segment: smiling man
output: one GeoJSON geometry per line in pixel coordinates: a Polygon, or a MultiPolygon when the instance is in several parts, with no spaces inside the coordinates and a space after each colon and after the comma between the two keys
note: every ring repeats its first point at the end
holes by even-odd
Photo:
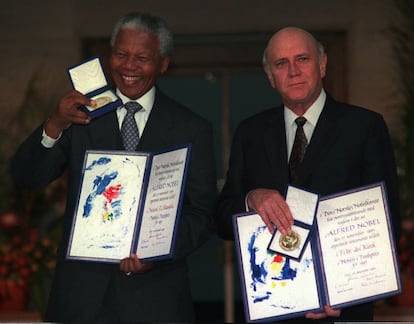
{"type": "Polygon", "coordinates": [[[111,74],[118,89],[121,93],[129,98],[134,100],[139,98],[148,92],[154,85],[157,77],[165,72],[168,67],[172,50],[172,45],[166,41],[172,42],[171,35],[165,34],[165,41],[161,44],[157,35],[149,32],[144,29],[138,29],[134,28],[133,22],[125,23],[122,25],[117,25],[111,40],[112,52],[110,59],[111,74]]]}
{"type": "Polygon", "coordinates": [[[92,120],[79,107],[83,105],[96,106],[96,102],[74,90],[64,95],[48,120],[37,128],[21,145],[11,161],[11,171],[16,184],[24,188],[41,188],[68,171],[67,201],[63,232],[54,279],[52,286],[45,320],[50,322],[107,323],[194,322],[194,317],[186,261],[186,257],[207,240],[212,232],[212,211],[216,196],[216,182],[212,128],[208,122],[164,94],[155,84],[158,76],[167,71],[173,47],[172,33],[163,19],[150,14],[132,13],[120,19],[115,26],[111,39],[112,52],[110,59],[110,68],[118,96],[122,99],[123,104],[115,110],[92,120]],[[143,264],[137,255],[128,255],[118,264],[111,264],[71,261],[65,259],[74,215],[85,150],[126,150],[121,135],[121,128],[127,113],[126,104],[132,102],[137,103],[141,108],[132,119],[140,135],[138,144],[132,150],[151,152],[172,148],[183,144],[192,143],[186,186],[176,238],[173,260],[143,264]]]}

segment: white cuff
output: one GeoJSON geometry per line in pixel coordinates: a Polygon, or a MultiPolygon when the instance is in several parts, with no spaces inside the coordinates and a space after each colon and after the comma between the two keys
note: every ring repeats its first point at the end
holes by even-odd
{"type": "Polygon", "coordinates": [[[55,144],[60,138],[62,133],[60,133],[57,139],[55,139],[51,137],[46,134],[45,129],[43,129],[41,144],[45,147],[48,148],[52,148],[55,144]]]}
{"type": "Polygon", "coordinates": [[[246,194],[245,199],[245,206],[246,212],[252,211],[249,209],[249,207],[247,201],[248,195],[249,195],[251,191],[250,191],[246,194]]]}

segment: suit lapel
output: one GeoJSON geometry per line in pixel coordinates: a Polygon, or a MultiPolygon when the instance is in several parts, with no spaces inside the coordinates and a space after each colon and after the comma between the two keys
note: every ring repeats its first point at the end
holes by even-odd
{"type": "Polygon", "coordinates": [[[122,139],[120,134],[117,115],[115,110],[111,112],[103,115],[90,123],[89,134],[92,143],[92,147],[99,149],[103,148],[106,150],[118,150],[123,149],[122,139]],[[115,132],[111,130],[116,130],[115,132]]]}
{"type": "Polygon", "coordinates": [[[338,109],[335,108],[335,102],[331,98],[327,96],[326,102],[318,121],[305,155],[303,162],[298,172],[299,184],[310,184],[313,171],[318,167],[320,159],[325,159],[331,146],[334,144],[338,135],[338,126],[337,124],[340,119],[338,109]]]}
{"type": "Polygon", "coordinates": [[[155,144],[158,147],[168,146],[170,142],[170,132],[173,126],[173,121],[175,117],[172,111],[167,107],[166,98],[158,88],[157,88],[153,107],[143,133],[141,136],[138,146],[138,150],[147,151],[152,151],[155,144]]]}
{"type": "Polygon", "coordinates": [[[266,156],[269,160],[269,165],[272,166],[270,169],[272,173],[270,176],[278,182],[288,183],[287,155],[286,135],[284,118],[283,111],[283,106],[280,107],[276,108],[276,112],[273,118],[269,118],[266,127],[263,132],[264,136],[263,141],[264,141],[266,156]]]}

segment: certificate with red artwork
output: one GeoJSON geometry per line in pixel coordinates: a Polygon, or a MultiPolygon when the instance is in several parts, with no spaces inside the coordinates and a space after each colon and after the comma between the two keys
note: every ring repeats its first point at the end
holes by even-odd
{"type": "Polygon", "coordinates": [[[173,257],[176,230],[180,219],[181,209],[191,148],[190,144],[155,153],[114,151],[86,151],[80,187],[66,258],[74,260],[109,262],[116,263],[133,253],[137,254],[141,261],[148,262],[165,259],[173,257]]]}
{"type": "Polygon", "coordinates": [[[330,196],[319,198],[312,237],[299,260],[272,251],[268,249],[272,236],[259,215],[254,213],[237,214],[233,216],[235,239],[246,321],[251,322],[273,321],[304,316],[309,312],[321,312],[325,304],[338,309],[389,297],[401,293],[401,286],[397,256],[390,219],[384,183],[383,182],[330,196]]]}

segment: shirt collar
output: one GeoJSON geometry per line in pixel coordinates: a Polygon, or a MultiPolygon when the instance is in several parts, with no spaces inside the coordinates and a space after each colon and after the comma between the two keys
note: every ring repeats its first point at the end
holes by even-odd
{"type": "MultiPolygon", "coordinates": [[[[316,101],[310,106],[303,116],[306,118],[307,122],[308,122],[314,127],[316,127],[317,122],[324,106],[326,98],[326,94],[324,90],[322,88],[322,90],[316,101]]],[[[285,106],[284,109],[284,113],[286,126],[291,127],[295,124],[295,120],[298,116],[285,106]]]]}
{"type": "Polygon", "coordinates": [[[139,103],[143,108],[143,110],[149,113],[151,110],[153,106],[155,98],[155,94],[156,90],[154,86],[151,89],[142,96],[136,100],[132,100],[124,95],[117,88],[116,91],[117,95],[120,97],[124,105],[127,102],[131,101],[135,101],[139,103]]]}

